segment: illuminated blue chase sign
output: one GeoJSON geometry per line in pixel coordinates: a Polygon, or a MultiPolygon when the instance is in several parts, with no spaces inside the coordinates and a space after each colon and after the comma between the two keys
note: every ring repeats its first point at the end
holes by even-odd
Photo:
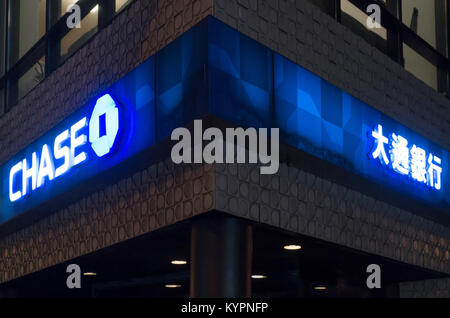
{"type": "Polygon", "coordinates": [[[435,190],[441,190],[441,173],[442,175],[441,159],[435,155],[414,144],[412,146],[408,144],[408,140],[402,136],[392,133],[389,138],[383,135],[383,129],[382,125],[378,124],[371,133],[370,136],[373,140],[373,148],[369,156],[372,159],[379,160],[382,165],[388,167],[397,173],[401,175],[407,176],[418,183],[422,183],[435,190]]]}
{"type": "Polygon", "coordinates": [[[105,94],[97,100],[89,120],[89,122],[87,117],[83,117],[66,129],[59,133],[54,139],[53,144],[43,144],[40,153],[33,152],[30,156],[27,156],[13,165],[9,172],[9,200],[12,202],[19,200],[37,189],[41,188],[44,184],[62,176],[72,168],[81,164],[89,159],[87,153],[83,151],[79,151],[79,148],[89,142],[94,152],[99,158],[109,153],[114,144],[119,128],[119,110],[115,102],[109,94],[105,94]],[[55,168],[55,161],[62,161],[62,163],[55,168]],[[85,129],[88,125],[89,129],[85,129]]]}

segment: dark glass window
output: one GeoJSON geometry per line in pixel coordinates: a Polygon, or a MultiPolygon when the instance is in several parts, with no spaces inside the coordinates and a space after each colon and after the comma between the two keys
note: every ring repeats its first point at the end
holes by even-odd
{"type": "MultiPolygon", "coordinates": [[[[410,0],[406,1],[402,0],[401,7],[402,21],[410,30],[416,34],[444,57],[448,57],[447,28],[447,11],[446,0],[431,0],[427,1],[415,0],[410,0]]],[[[407,44],[403,42],[403,52],[404,68],[436,90],[442,92],[448,91],[447,73],[449,69],[438,68],[435,63],[429,62],[431,61],[420,54],[420,48],[413,41],[409,40],[407,44]]]]}
{"type": "Polygon", "coordinates": [[[0,77],[4,75],[5,69],[5,53],[6,45],[5,47],[6,35],[6,0],[0,0],[0,77]]]}
{"type": "Polygon", "coordinates": [[[59,20],[62,16],[66,14],[66,13],[72,6],[78,2],[78,0],[50,0],[50,8],[51,14],[50,21],[52,25],[59,20]]]}
{"type": "Polygon", "coordinates": [[[122,10],[123,9],[133,1],[131,0],[115,0],[115,12],[118,12],[122,10]]]}
{"type": "Polygon", "coordinates": [[[9,53],[8,64],[10,68],[35,45],[41,37],[45,34],[46,26],[46,0],[9,0],[9,24],[8,32],[9,46],[8,51],[9,53]]]}
{"type": "Polygon", "coordinates": [[[60,56],[62,60],[74,53],[77,50],[94,34],[97,32],[98,24],[98,5],[95,5],[84,18],[80,21],[80,28],[74,28],[69,31],[65,36],[61,38],[60,45],[60,56]]]}
{"type": "Polygon", "coordinates": [[[446,0],[402,0],[401,9],[402,7],[402,22],[443,55],[447,56],[447,45],[446,40],[447,36],[446,32],[447,28],[446,17],[446,0]]]}
{"type": "Polygon", "coordinates": [[[414,75],[428,85],[436,90],[438,89],[438,70],[436,66],[431,63],[426,59],[409,46],[403,42],[403,51],[404,65],[405,69],[414,75]]]}
{"type": "Polygon", "coordinates": [[[330,15],[401,65],[407,70],[425,83],[439,92],[444,93],[450,98],[449,67],[448,56],[449,52],[448,15],[449,10],[448,5],[450,0],[375,0],[371,1],[363,0],[308,0],[330,15]],[[380,28],[369,28],[367,24],[367,8],[368,4],[376,4],[380,6],[381,19],[380,28]]]}
{"type": "Polygon", "coordinates": [[[358,34],[368,42],[375,46],[382,52],[387,53],[387,32],[386,28],[381,25],[375,28],[368,28],[367,23],[368,14],[356,6],[351,2],[347,0],[341,0],[341,22],[348,27],[358,34]]]}
{"type": "Polygon", "coordinates": [[[380,4],[384,6],[392,15],[398,18],[398,7],[399,3],[397,2],[400,0],[379,0],[380,4]]]}
{"type": "Polygon", "coordinates": [[[5,95],[4,97],[5,93],[4,88],[0,88],[0,115],[1,117],[4,113],[5,111],[5,95]]]}
{"type": "MultiPolygon", "coordinates": [[[[114,16],[125,9],[134,0],[0,0],[0,85],[2,106],[8,109],[83,45],[101,28],[108,24],[114,16]],[[80,28],[69,28],[66,23],[67,11],[74,4],[79,5],[81,10],[81,21],[80,28]]],[[[367,15],[365,6],[373,1],[359,0],[308,0],[342,23],[397,62],[404,65],[405,69],[438,91],[450,94],[448,60],[448,0],[372,0],[382,8],[382,22],[380,28],[370,29],[366,26],[367,15]]]]}
{"type": "Polygon", "coordinates": [[[99,29],[109,24],[112,18],[134,1],[132,0],[0,0],[0,115],[12,107],[41,81],[60,65],[66,59],[83,46],[99,29]],[[76,27],[71,27],[67,22],[68,17],[73,20],[75,12],[80,12],[80,24],[76,27]],[[79,11],[72,10],[73,5],[78,5],[79,11]]]}
{"type": "Polygon", "coordinates": [[[9,81],[10,85],[9,86],[8,103],[9,107],[13,106],[19,100],[23,97],[45,78],[45,56],[42,56],[29,68],[22,75],[17,78],[12,77],[9,81]]]}
{"type": "Polygon", "coordinates": [[[52,0],[50,10],[50,20],[55,30],[50,39],[50,71],[54,69],[68,57],[75,52],[97,32],[99,23],[99,6],[98,1],[57,0],[52,0]],[[76,26],[75,21],[76,13],[79,13],[80,23],[76,26]],[[71,7],[77,6],[78,11],[71,7]],[[73,23],[68,25],[68,20],[73,23]]]}

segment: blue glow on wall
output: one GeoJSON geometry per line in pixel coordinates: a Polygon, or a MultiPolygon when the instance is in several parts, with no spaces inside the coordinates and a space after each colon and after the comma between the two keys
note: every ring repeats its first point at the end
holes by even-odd
{"type": "Polygon", "coordinates": [[[109,171],[120,163],[153,145],[156,140],[154,78],[155,57],[151,57],[112,86],[101,92],[77,111],[72,114],[18,154],[5,163],[1,168],[3,194],[0,198],[0,224],[20,214],[62,195],[71,195],[70,190],[82,183],[88,188],[98,182],[83,183],[100,174],[109,171]]]}
{"type": "Polygon", "coordinates": [[[450,208],[450,181],[446,177],[448,173],[448,152],[382,113],[285,58],[274,52],[274,106],[275,126],[280,127],[280,139],[289,144],[399,192],[447,210],[450,208]]]}
{"type": "Polygon", "coordinates": [[[49,145],[44,143],[38,157],[37,152],[33,152],[30,159],[25,158],[20,161],[11,168],[9,174],[9,198],[10,202],[14,202],[24,197],[44,185],[46,179],[49,181],[62,176],[73,168],[88,160],[88,156],[85,150],[80,150],[87,142],[87,134],[89,131],[89,140],[94,151],[99,158],[109,153],[116,139],[119,127],[119,113],[117,105],[109,94],[106,94],[97,99],[88,124],[87,117],[83,117],[72,125],[62,133],[57,135],[53,144],[54,146],[51,151],[49,145]],[[102,136],[99,135],[99,121],[100,115],[105,115],[106,129],[106,134],[102,136]],[[63,158],[63,163],[56,167],[57,173],[55,173],[54,160],[63,158]],[[17,175],[22,175],[22,190],[18,189],[17,175]],[[61,147],[61,143],[70,139],[69,147],[61,147]],[[88,130],[85,128],[89,126],[88,130]],[[70,150],[70,157],[68,154],[70,150]]]}
{"type": "Polygon", "coordinates": [[[210,113],[243,127],[279,127],[281,141],[396,191],[444,209],[450,210],[449,152],[321,78],[209,16],[143,63],[116,83],[95,96],[85,105],[2,166],[3,194],[1,198],[0,223],[71,190],[75,186],[103,172],[114,173],[114,167],[169,136],[172,130],[210,113]]]}
{"type": "Polygon", "coordinates": [[[407,176],[416,182],[423,183],[435,190],[441,190],[441,186],[442,162],[440,158],[431,153],[428,154],[426,150],[415,145],[409,146],[408,140],[402,136],[392,133],[389,139],[383,135],[383,127],[379,123],[376,128],[370,134],[373,140],[374,149],[370,152],[369,156],[373,159],[378,160],[382,165],[390,168],[401,175],[407,176]],[[388,153],[391,155],[389,160],[388,153]]]}
{"type": "Polygon", "coordinates": [[[209,98],[210,112],[237,125],[245,127],[280,127],[280,141],[302,150],[399,192],[444,209],[450,210],[450,181],[448,175],[449,154],[446,150],[431,142],[389,117],[309,71],[265,47],[213,18],[209,22],[208,58],[209,98]],[[374,140],[370,136],[379,123],[383,127],[390,144],[386,149],[386,161],[395,162],[394,166],[385,169],[378,159],[370,159],[368,155],[373,152],[374,140]],[[398,148],[404,148],[404,140],[407,140],[409,153],[406,159],[396,150],[389,149],[396,139],[398,148]],[[426,154],[426,174],[427,182],[423,181],[423,149],[426,154]]]}
{"type": "Polygon", "coordinates": [[[89,141],[91,144],[92,148],[98,157],[102,157],[109,153],[114,144],[119,130],[119,109],[115,102],[109,94],[105,94],[97,100],[93,111],[89,121],[89,141]],[[100,128],[102,115],[104,116],[105,132],[102,136],[100,128]]]}

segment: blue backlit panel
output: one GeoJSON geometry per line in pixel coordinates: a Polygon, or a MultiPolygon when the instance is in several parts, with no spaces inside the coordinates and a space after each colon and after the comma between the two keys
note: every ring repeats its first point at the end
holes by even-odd
{"type": "Polygon", "coordinates": [[[172,130],[207,113],[208,102],[207,87],[207,71],[206,66],[207,57],[208,21],[206,20],[201,22],[189,31],[156,54],[156,101],[157,107],[156,112],[157,124],[157,139],[160,140],[165,138],[171,134],[172,130]]]}
{"type": "Polygon", "coordinates": [[[143,63],[111,87],[101,92],[85,105],[15,156],[1,167],[2,187],[0,223],[54,198],[102,172],[115,173],[114,166],[170,136],[173,129],[183,126],[210,113],[243,127],[280,127],[280,141],[367,178],[388,188],[445,209],[450,210],[449,152],[312,73],[209,16],[143,63]]]}
{"type": "Polygon", "coordinates": [[[281,140],[291,145],[392,188],[393,189],[448,209],[450,202],[450,183],[448,177],[448,167],[449,153],[392,119],[278,54],[274,54],[274,125],[281,129],[281,140]]]}
{"type": "Polygon", "coordinates": [[[290,145],[377,182],[389,188],[448,210],[450,206],[450,180],[448,176],[449,152],[430,142],[416,133],[314,74],[214,19],[210,19],[208,49],[208,58],[210,111],[214,114],[244,127],[280,127],[280,140],[290,145]],[[377,141],[371,134],[376,134],[379,124],[387,137],[380,142],[385,148],[385,156],[374,158],[373,153],[377,154],[377,141]]]}
{"type": "Polygon", "coordinates": [[[155,130],[154,57],[145,62],[114,85],[97,96],[79,110],[60,123],[35,142],[19,153],[1,167],[2,179],[2,189],[0,223],[4,222],[21,213],[51,199],[96,175],[107,170],[155,143],[155,130]]]}
{"type": "Polygon", "coordinates": [[[271,123],[272,72],[272,52],[256,42],[215,20],[211,18],[209,26],[208,57],[210,110],[217,116],[239,125],[258,127],[270,127],[271,123]]]}

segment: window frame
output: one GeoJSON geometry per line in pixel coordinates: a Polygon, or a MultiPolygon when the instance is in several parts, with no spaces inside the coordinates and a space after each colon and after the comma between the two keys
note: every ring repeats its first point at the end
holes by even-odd
{"type": "MultiPolygon", "coordinates": [[[[437,68],[438,72],[437,85],[438,83],[437,92],[445,94],[450,100],[450,0],[445,0],[446,8],[446,14],[447,32],[446,39],[447,57],[441,53],[402,22],[401,0],[387,0],[385,4],[382,0],[347,0],[365,13],[367,8],[371,4],[379,4],[381,11],[381,24],[387,31],[387,52],[384,53],[404,68],[405,64],[403,53],[403,42],[437,68]]],[[[334,19],[342,24],[341,0],[330,0],[329,5],[326,9],[322,9],[334,19]]]]}
{"type": "MultiPolygon", "coordinates": [[[[59,47],[61,39],[70,31],[65,22],[71,13],[65,14],[52,23],[54,6],[51,0],[46,0],[46,32],[31,48],[8,69],[9,33],[7,29],[9,18],[9,0],[4,0],[6,13],[5,26],[5,53],[3,57],[4,73],[0,78],[0,89],[4,89],[3,103],[5,107],[4,112],[0,114],[2,116],[17,104],[18,100],[10,102],[10,81],[19,79],[23,75],[44,55],[46,60],[45,71],[45,79],[67,59],[71,57],[75,52],[61,59],[59,55],[59,47]]],[[[392,59],[404,67],[404,61],[402,48],[403,42],[436,67],[438,71],[438,92],[444,93],[450,99],[450,60],[412,30],[402,22],[401,9],[401,0],[388,0],[387,5],[379,0],[348,0],[354,5],[364,12],[367,5],[375,3],[380,5],[382,18],[381,25],[387,29],[387,55],[392,59]]],[[[81,20],[85,17],[95,5],[99,5],[97,32],[85,41],[81,47],[87,44],[96,33],[110,23],[114,17],[124,12],[126,7],[115,13],[115,1],[107,0],[80,0],[76,2],[81,7],[81,20]]],[[[340,0],[330,0],[327,13],[341,23],[341,7],[340,0]]],[[[450,0],[446,0],[446,14],[447,30],[450,23],[450,0]]],[[[450,58],[450,32],[447,32],[446,38],[447,54],[450,58]]],[[[133,4],[132,0],[127,6],[133,4]]]]}
{"type": "MultiPolygon", "coordinates": [[[[390,39],[392,47],[389,51],[389,42],[388,44],[389,56],[395,61],[404,67],[405,65],[402,48],[403,42],[437,68],[438,72],[438,88],[437,92],[446,94],[447,98],[450,98],[450,84],[448,78],[450,71],[450,60],[402,22],[401,7],[401,1],[397,0],[390,1],[390,3],[396,3],[396,8],[397,16],[394,16],[385,4],[379,0],[348,0],[364,12],[368,5],[375,3],[380,5],[382,18],[380,24],[388,30],[388,43],[390,39]]],[[[446,18],[447,26],[449,26],[449,10],[450,0],[446,0],[447,11],[446,18]]],[[[447,51],[450,55],[450,37],[447,31],[447,51]]]]}
{"type": "Polygon", "coordinates": [[[14,98],[15,92],[11,91],[12,84],[19,79],[44,56],[46,61],[45,66],[45,79],[65,61],[87,44],[97,33],[111,22],[113,18],[119,15],[135,1],[133,0],[121,10],[115,13],[115,1],[107,0],[79,0],[75,3],[80,6],[81,12],[81,20],[90,13],[91,9],[96,5],[99,4],[97,31],[87,38],[77,51],[72,52],[62,59],[59,52],[61,39],[72,30],[65,23],[71,13],[66,13],[54,20],[55,1],[51,0],[46,0],[46,6],[45,23],[46,29],[44,35],[21,57],[9,68],[7,64],[9,56],[9,33],[7,29],[9,22],[10,16],[9,12],[10,8],[8,0],[3,0],[6,12],[5,27],[5,53],[1,62],[4,64],[5,70],[4,74],[0,76],[0,89],[4,89],[3,100],[4,110],[0,112],[0,118],[19,102],[19,99],[14,98]]]}

